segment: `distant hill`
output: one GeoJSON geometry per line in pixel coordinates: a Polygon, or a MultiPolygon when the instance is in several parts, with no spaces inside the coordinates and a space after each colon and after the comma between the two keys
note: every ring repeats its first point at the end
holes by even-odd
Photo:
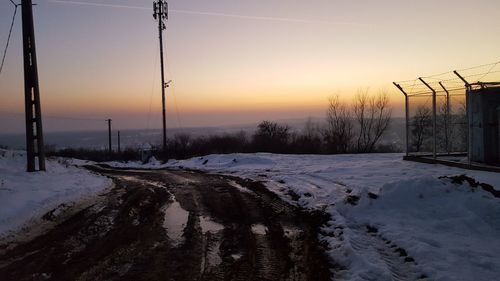
{"type": "MultiPolygon", "coordinates": [[[[106,130],[91,131],[45,132],[45,144],[54,146],[58,148],[65,148],[69,147],[76,148],[107,148],[108,139],[108,134],[106,130]]],[[[175,135],[186,134],[195,137],[223,134],[231,134],[243,131],[250,137],[257,127],[258,123],[247,123],[216,127],[206,127],[176,128],[168,129],[167,134],[170,137],[175,135]]],[[[160,144],[161,140],[161,129],[142,130],[144,129],[121,130],[121,143],[122,147],[137,147],[145,143],[156,144],[160,144]]],[[[391,144],[403,147],[404,135],[404,118],[393,118],[392,124],[387,133],[382,139],[382,143],[387,144],[391,144]]],[[[24,149],[25,145],[25,139],[24,134],[5,134],[0,133],[0,145],[16,149],[24,149]]],[[[310,118],[295,118],[297,119],[275,120],[271,120],[282,124],[286,124],[290,126],[292,130],[298,132],[303,129],[305,122],[310,118]]],[[[311,121],[324,125],[324,118],[312,117],[311,121]]],[[[116,145],[116,130],[112,136],[113,145],[116,145]]]]}

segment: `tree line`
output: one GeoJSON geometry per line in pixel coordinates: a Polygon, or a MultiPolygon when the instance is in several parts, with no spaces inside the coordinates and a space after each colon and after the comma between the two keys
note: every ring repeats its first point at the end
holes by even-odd
{"type": "MultiPolygon", "coordinates": [[[[243,132],[196,137],[185,134],[178,134],[167,140],[167,148],[165,152],[160,146],[154,146],[147,152],[158,159],[166,159],[171,158],[182,159],[210,154],[249,153],[263,152],[297,154],[328,154],[351,153],[390,152],[397,151],[394,147],[384,146],[379,143],[383,135],[390,127],[392,110],[389,106],[389,99],[387,93],[381,92],[375,95],[371,95],[366,91],[359,91],[354,97],[350,103],[342,101],[338,95],[330,97],[324,122],[316,122],[309,118],[301,130],[294,130],[288,125],[266,120],[259,123],[254,133],[250,134],[243,132]]],[[[110,155],[106,151],[68,148],[66,149],[49,151],[49,155],[53,155],[100,161],[112,159],[121,160],[138,160],[144,157],[144,151],[136,148],[127,148],[120,153],[115,152],[110,155]]]]}

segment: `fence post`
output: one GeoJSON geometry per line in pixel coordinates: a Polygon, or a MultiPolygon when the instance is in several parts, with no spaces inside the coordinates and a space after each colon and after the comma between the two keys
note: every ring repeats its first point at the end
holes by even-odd
{"type": "Polygon", "coordinates": [[[433,113],[432,111],[433,117],[433,158],[436,159],[437,157],[437,139],[436,141],[437,133],[436,113],[436,91],[427,83],[421,78],[419,78],[420,81],[432,91],[432,101],[433,113]]]}
{"type": "Polygon", "coordinates": [[[468,125],[467,124],[468,138],[467,144],[468,143],[467,155],[468,161],[468,165],[471,166],[472,164],[473,153],[472,148],[473,134],[472,125],[473,127],[472,118],[472,112],[470,108],[470,95],[471,85],[465,79],[465,78],[460,75],[457,71],[453,71],[453,73],[457,76],[464,82],[466,89],[466,96],[465,94],[466,100],[466,113],[468,125]]]}
{"type": "Polygon", "coordinates": [[[400,85],[394,82],[392,83],[404,94],[405,98],[405,124],[406,144],[406,156],[409,156],[409,146],[410,148],[409,139],[409,100],[408,95],[400,85]]]}
{"type": "Polygon", "coordinates": [[[445,133],[446,151],[449,156],[450,154],[450,138],[449,131],[450,133],[451,120],[450,105],[449,92],[446,88],[442,83],[443,82],[439,82],[439,84],[445,92],[446,94],[446,105],[445,118],[444,122],[445,128],[444,127],[445,133]]]}

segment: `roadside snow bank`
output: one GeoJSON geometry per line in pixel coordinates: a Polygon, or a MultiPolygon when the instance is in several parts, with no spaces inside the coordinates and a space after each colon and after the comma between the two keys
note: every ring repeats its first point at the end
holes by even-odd
{"type": "MultiPolygon", "coordinates": [[[[479,188],[473,190],[467,182],[462,185],[452,184],[450,179],[438,179],[443,176],[455,176],[463,174],[500,189],[500,173],[473,171],[439,165],[424,164],[402,160],[402,154],[314,155],[280,155],[259,153],[247,154],[212,155],[162,164],[154,163],[154,168],[188,168],[235,175],[265,182],[268,187],[289,202],[308,208],[322,209],[330,214],[332,219],[323,229],[322,239],[329,243],[332,260],[340,266],[335,271],[335,280],[394,280],[414,280],[427,277],[431,280],[496,280],[500,274],[500,256],[500,200],[479,188]]],[[[147,164],[129,163],[120,165],[132,168],[148,168],[147,164]]]]}
{"type": "MultiPolygon", "coordinates": [[[[471,188],[469,184],[458,185],[446,180],[427,176],[393,182],[382,186],[379,197],[374,200],[364,193],[357,206],[343,205],[337,209],[349,226],[369,226],[372,231],[376,231],[379,239],[385,238],[393,245],[403,248],[409,256],[418,262],[420,270],[432,280],[496,280],[500,273],[500,268],[496,265],[500,264],[500,199],[479,188],[471,188]]],[[[365,268],[381,267],[365,256],[358,257],[365,268]]],[[[356,233],[346,232],[344,238],[351,242],[355,238],[356,233]]],[[[357,252],[347,243],[342,251],[357,252]]],[[[385,273],[389,274],[391,269],[387,268],[385,273]]]]}
{"type": "Polygon", "coordinates": [[[148,163],[143,163],[140,161],[133,161],[127,162],[113,161],[102,163],[117,168],[130,168],[151,169],[158,169],[165,168],[165,165],[164,165],[153,156],[154,157],[151,157],[148,163]]]}
{"type": "Polygon", "coordinates": [[[46,163],[47,172],[26,173],[25,152],[15,151],[0,150],[0,237],[7,235],[32,220],[37,219],[45,213],[56,207],[60,204],[78,199],[84,197],[93,195],[103,190],[111,184],[110,179],[92,174],[86,170],[71,166],[69,161],[63,159],[55,160],[48,160],[46,163]]]}

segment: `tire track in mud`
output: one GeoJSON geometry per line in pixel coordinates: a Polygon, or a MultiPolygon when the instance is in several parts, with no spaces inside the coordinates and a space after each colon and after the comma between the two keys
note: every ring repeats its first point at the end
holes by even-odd
{"type": "MultiPolygon", "coordinates": [[[[187,171],[164,171],[116,170],[100,167],[89,167],[94,171],[113,178],[116,187],[102,196],[101,200],[59,222],[56,227],[26,243],[7,245],[0,247],[6,250],[0,254],[0,275],[3,280],[329,280],[331,275],[324,245],[318,241],[318,230],[328,219],[324,214],[307,212],[286,203],[259,183],[238,178],[187,171]]],[[[57,221],[57,216],[49,218],[57,221]]]]}

